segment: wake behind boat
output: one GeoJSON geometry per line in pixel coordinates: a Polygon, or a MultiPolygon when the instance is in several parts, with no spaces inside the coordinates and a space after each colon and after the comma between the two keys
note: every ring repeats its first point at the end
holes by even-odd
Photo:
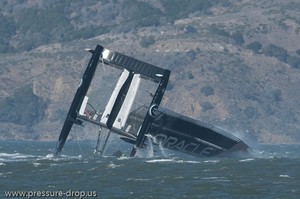
{"type": "MultiPolygon", "coordinates": [[[[237,153],[250,154],[252,150],[246,143],[229,133],[212,125],[199,121],[190,118],[161,107],[160,104],[162,100],[169,81],[170,71],[141,61],[117,52],[111,51],[98,44],[94,50],[89,50],[92,55],[73,100],[61,131],[56,149],[55,155],[60,154],[66,141],[73,124],[83,125],[84,121],[99,126],[99,132],[97,144],[95,151],[102,155],[110,138],[111,133],[116,134],[122,140],[133,145],[130,156],[134,157],[139,149],[152,145],[158,145],[161,147],[187,154],[199,157],[209,157],[218,155],[225,156],[237,153]],[[118,73],[118,80],[114,88],[109,91],[110,98],[96,107],[89,103],[90,99],[87,95],[99,63],[104,67],[114,68],[118,73]],[[104,137],[104,142],[99,140],[104,137]]],[[[108,93],[101,93],[100,95],[106,96],[108,93]]]]}

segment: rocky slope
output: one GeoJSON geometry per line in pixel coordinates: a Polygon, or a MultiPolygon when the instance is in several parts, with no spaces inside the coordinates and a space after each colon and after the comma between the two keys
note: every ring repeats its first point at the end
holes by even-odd
{"type": "MultiPolygon", "coordinates": [[[[47,5],[47,1],[36,1],[32,0],[23,2],[13,1],[2,2],[2,16],[8,21],[14,21],[15,28],[2,44],[12,50],[0,53],[0,83],[1,87],[0,98],[0,139],[27,139],[52,140],[57,138],[71,101],[90,56],[84,49],[94,48],[98,43],[108,48],[168,69],[172,71],[170,84],[164,98],[162,106],[197,119],[211,123],[252,142],[267,143],[300,143],[300,108],[298,86],[300,82],[300,43],[299,39],[300,21],[299,4],[291,0],[257,1],[244,0],[240,1],[223,1],[193,10],[188,13],[179,10],[175,11],[182,14],[172,16],[170,10],[175,8],[169,7],[165,0],[147,1],[137,1],[124,7],[125,1],[88,1],[84,4],[80,1],[56,6],[47,5]],[[56,8],[62,6],[63,14],[70,25],[69,29],[60,29],[58,24],[52,36],[47,35],[47,43],[42,39],[46,32],[30,32],[31,25],[21,28],[17,25],[21,15],[32,10],[42,17],[44,10],[56,8]],[[136,7],[143,5],[154,16],[149,23],[140,12],[140,20],[134,21],[136,7]],[[82,34],[63,40],[55,33],[61,31],[60,36],[65,37],[70,30],[82,34]],[[38,40],[32,40],[32,33],[38,40]],[[131,12],[131,16],[125,15],[131,12]]],[[[87,133],[80,133],[81,129],[77,129],[78,133],[71,134],[74,138],[85,137],[87,133]]]]}

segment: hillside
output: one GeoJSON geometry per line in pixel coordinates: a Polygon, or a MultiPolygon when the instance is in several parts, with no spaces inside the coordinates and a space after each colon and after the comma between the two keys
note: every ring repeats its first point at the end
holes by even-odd
{"type": "MultiPolygon", "coordinates": [[[[0,31],[3,36],[0,42],[0,83],[1,87],[0,98],[0,139],[21,139],[56,140],[71,101],[90,56],[84,49],[93,48],[98,44],[108,48],[171,70],[171,80],[162,105],[172,110],[215,125],[252,142],[265,143],[299,143],[300,139],[300,92],[297,92],[300,81],[300,43],[299,39],[300,21],[299,4],[291,0],[257,1],[244,0],[238,1],[231,0],[221,1],[198,0],[185,1],[175,0],[171,3],[167,0],[144,0],[63,1],[49,1],[26,0],[22,1],[0,1],[0,31]]],[[[73,138],[81,138],[84,134],[74,133],[73,138]]]]}

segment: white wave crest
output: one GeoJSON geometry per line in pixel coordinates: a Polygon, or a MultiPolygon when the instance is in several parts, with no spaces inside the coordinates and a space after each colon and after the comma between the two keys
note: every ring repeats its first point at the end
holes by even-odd
{"type": "Polygon", "coordinates": [[[200,161],[184,160],[168,159],[155,159],[151,160],[148,160],[144,162],[151,163],[162,163],[166,162],[175,163],[184,163],[193,164],[197,164],[201,163],[200,161]]]}
{"type": "Polygon", "coordinates": [[[23,154],[19,153],[0,153],[0,161],[3,162],[19,161],[23,161],[30,160],[38,158],[38,156],[30,155],[23,154]]]}

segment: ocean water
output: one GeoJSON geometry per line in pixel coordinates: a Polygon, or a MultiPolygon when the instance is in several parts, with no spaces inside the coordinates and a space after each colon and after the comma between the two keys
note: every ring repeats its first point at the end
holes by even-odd
{"type": "Polygon", "coordinates": [[[94,141],[79,142],[71,141],[67,142],[63,152],[60,157],[52,157],[56,142],[10,141],[0,141],[0,198],[123,198],[239,198],[300,198],[300,145],[259,145],[255,147],[256,156],[248,158],[229,157],[199,158],[189,157],[180,154],[152,153],[136,158],[106,156],[102,157],[93,153],[94,141]]]}

